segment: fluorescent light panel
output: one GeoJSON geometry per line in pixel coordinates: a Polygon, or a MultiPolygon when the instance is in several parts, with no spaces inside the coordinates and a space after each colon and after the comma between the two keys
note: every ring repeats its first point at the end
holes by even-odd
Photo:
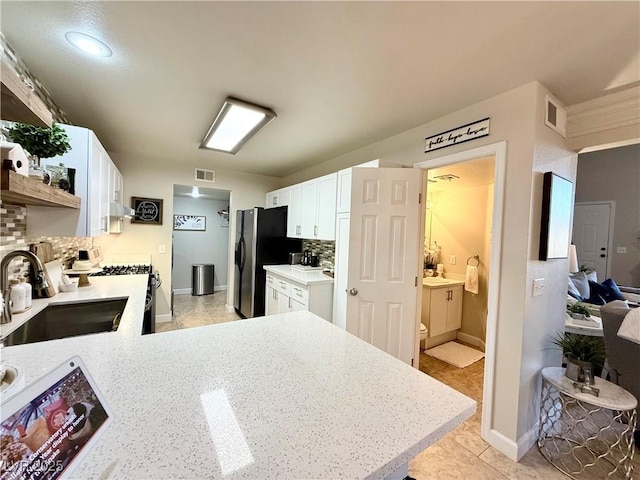
{"type": "Polygon", "coordinates": [[[221,109],[204,139],[199,147],[235,154],[248,140],[276,117],[276,113],[269,109],[233,98],[228,96],[221,109]]]}

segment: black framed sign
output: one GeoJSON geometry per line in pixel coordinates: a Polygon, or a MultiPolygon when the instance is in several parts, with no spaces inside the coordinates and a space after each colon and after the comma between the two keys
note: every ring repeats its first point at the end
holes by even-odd
{"type": "Polygon", "coordinates": [[[135,215],[131,222],[132,223],[162,225],[162,213],[163,199],[157,199],[138,197],[131,197],[131,208],[135,211],[135,215]]]}

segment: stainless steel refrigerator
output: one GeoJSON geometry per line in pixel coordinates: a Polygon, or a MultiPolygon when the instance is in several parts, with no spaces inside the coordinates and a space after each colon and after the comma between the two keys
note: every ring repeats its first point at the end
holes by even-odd
{"type": "Polygon", "coordinates": [[[255,317],[264,315],[265,309],[265,293],[266,273],[263,268],[264,265],[287,264],[290,252],[301,252],[303,242],[299,239],[291,239],[286,237],[287,224],[287,207],[280,207],[268,209],[257,207],[249,210],[238,210],[236,220],[234,302],[234,306],[237,313],[245,318],[255,317]]]}

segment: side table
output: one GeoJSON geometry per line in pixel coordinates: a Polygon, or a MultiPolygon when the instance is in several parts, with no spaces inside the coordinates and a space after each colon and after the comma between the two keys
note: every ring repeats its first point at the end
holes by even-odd
{"type": "Polygon", "coordinates": [[[565,369],[560,367],[550,367],[542,369],[542,392],[539,423],[538,446],[543,456],[559,470],[575,480],[583,479],[632,478],[632,461],[634,453],[633,434],[635,428],[637,400],[629,392],[610,382],[596,377],[595,387],[601,390],[598,397],[581,391],[573,387],[573,381],[565,376],[565,369]]]}

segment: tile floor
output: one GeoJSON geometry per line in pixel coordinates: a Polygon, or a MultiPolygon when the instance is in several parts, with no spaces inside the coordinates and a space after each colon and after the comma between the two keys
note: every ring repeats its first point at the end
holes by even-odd
{"type": "MultiPolygon", "coordinates": [[[[421,352],[420,361],[420,370],[479,402],[477,412],[469,419],[438,442],[428,448],[409,463],[409,475],[418,480],[454,480],[458,479],[489,480],[565,480],[569,478],[553,468],[534,446],[518,463],[512,461],[485,442],[480,436],[484,366],[484,359],[462,369],[457,368],[421,352]]],[[[240,319],[238,314],[226,312],[226,292],[220,292],[205,296],[177,295],[174,298],[174,317],[172,321],[157,324],[157,332],[228,322],[240,319]]],[[[634,460],[635,473],[640,471],[640,455],[637,451],[634,460]]]]}

